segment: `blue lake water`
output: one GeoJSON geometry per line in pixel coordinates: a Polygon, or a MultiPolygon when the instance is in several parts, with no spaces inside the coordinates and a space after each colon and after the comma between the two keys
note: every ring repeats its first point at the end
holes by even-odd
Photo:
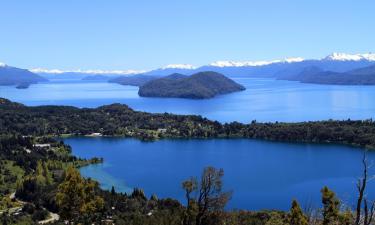
{"type": "Polygon", "coordinates": [[[27,89],[17,89],[13,87],[0,87],[0,96],[29,105],[44,105],[48,104],[59,105],[70,105],[80,107],[96,107],[104,104],[119,103],[124,103],[137,110],[152,112],[167,112],[181,114],[196,114],[222,122],[237,121],[248,123],[252,120],[263,121],[296,121],[338,119],[363,119],[374,118],[375,112],[375,86],[346,86],[303,84],[296,82],[257,78],[240,78],[235,80],[247,87],[246,91],[219,96],[213,99],[201,100],[153,98],[144,98],[137,96],[138,88],[103,82],[85,82],[72,80],[68,81],[54,81],[32,85],[27,89]]]}
{"type": "MultiPolygon", "coordinates": [[[[225,190],[233,190],[233,197],[228,206],[230,208],[253,209],[288,209],[292,199],[297,198],[303,206],[320,206],[320,190],[325,184],[336,192],[347,206],[354,206],[356,176],[361,176],[361,162],[363,153],[361,149],[338,145],[296,144],[243,139],[175,140],[164,140],[153,142],[142,142],[136,139],[118,138],[68,138],[64,141],[73,147],[73,153],[78,156],[87,158],[97,156],[105,158],[104,164],[88,166],[81,169],[82,174],[100,181],[103,187],[108,189],[113,185],[120,191],[128,191],[134,187],[141,187],[149,197],[153,192],[160,197],[172,197],[184,201],[184,193],[181,187],[181,182],[192,176],[199,176],[205,166],[212,166],[225,169],[224,181],[225,190]]],[[[375,185],[371,183],[369,187],[369,197],[375,197],[375,185]]],[[[369,161],[375,160],[375,152],[369,152],[369,161]]]]}

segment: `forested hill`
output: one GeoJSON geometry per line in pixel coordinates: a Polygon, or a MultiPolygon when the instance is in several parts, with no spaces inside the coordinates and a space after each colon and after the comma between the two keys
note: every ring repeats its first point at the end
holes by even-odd
{"type": "Polygon", "coordinates": [[[168,114],[155,114],[135,111],[125,105],[114,104],[91,109],[86,108],[82,109],[66,106],[49,106],[29,107],[0,98],[0,132],[27,135],[60,135],[64,134],[79,135],[86,135],[94,133],[100,133],[104,135],[115,135],[139,138],[145,140],[155,140],[161,138],[232,138],[236,137],[283,141],[325,143],[338,143],[354,145],[371,148],[375,148],[375,124],[372,120],[360,121],[335,121],[331,120],[327,121],[292,123],[258,123],[254,121],[248,125],[235,122],[228,124],[222,124],[216,121],[209,120],[200,116],[188,116],[168,114]]]}
{"type": "Polygon", "coordinates": [[[340,73],[341,72],[325,71],[317,67],[308,67],[304,69],[301,73],[294,75],[281,76],[279,79],[299,81],[305,83],[327,84],[342,85],[375,85],[375,65],[370,66],[362,68],[340,73]]]}
{"type": "Polygon", "coordinates": [[[169,76],[153,80],[148,82],[141,86],[138,92],[140,96],[147,97],[164,97],[179,98],[202,99],[211,98],[221,94],[226,94],[234,92],[246,90],[244,89],[246,88],[239,84],[219,73],[209,71],[205,72],[201,72],[194,74],[190,76],[186,76],[179,74],[173,74],[169,76]]]}

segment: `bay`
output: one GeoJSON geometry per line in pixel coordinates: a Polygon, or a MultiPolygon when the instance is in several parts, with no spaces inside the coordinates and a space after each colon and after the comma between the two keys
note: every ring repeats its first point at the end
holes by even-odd
{"type": "MultiPolygon", "coordinates": [[[[298,199],[303,206],[310,206],[319,207],[321,200],[320,189],[326,185],[337,193],[345,205],[353,207],[356,194],[355,179],[361,175],[363,150],[358,148],[339,145],[331,145],[284,143],[245,139],[168,140],[162,140],[154,142],[143,142],[135,139],[123,138],[98,138],[76,137],[64,139],[66,143],[72,146],[74,155],[87,158],[94,157],[104,157],[104,164],[92,165],[81,169],[81,173],[87,177],[91,177],[99,181],[103,188],[110,189],[113,185],[116,190],[129,193],[133,187],[143,188],[148,198],[154,193],[163,198],[170,197],[177,199],[184,203],[184,193],[181,187],[181,182],[192,176],[199,177],[203,169],[208,166],[224,169],[224,190],[233,190],[233,197],[227,208],[249,209],[253,210],[268,209],[289,209],[292,199],[298,199]]],[[[369,183],[369,198],[375,197],[375,183],[369,183]]],[[[375,152],[368,152],[369,162],[375,161],[375,152]]],[[[369,173],[375,173],[372,169],[369,173]]]]}

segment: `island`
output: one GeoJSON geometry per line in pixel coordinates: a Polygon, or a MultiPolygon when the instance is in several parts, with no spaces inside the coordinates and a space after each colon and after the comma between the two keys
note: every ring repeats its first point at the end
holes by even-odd
{"type": "Polygon", "coordinates": [[[207,71],[209,72],[201,72],[188,76],[183,75],[179,74],[174,74],[161,78],[150,81],[141,86],[138,92],[140,96],[145,97],[181,98],[198,99],[203,99],[212,98],[218,95],[226,94],[245,90],[245,87],[239,84],[219,73],[215,72],[207,71]]]}
{"type": "Polygon", "coordinates": [[[20,84],[15,87],[18,89],[25,89],[29,88],[30,84],[28,83],[22,83],[24,84],[20,84]]]}

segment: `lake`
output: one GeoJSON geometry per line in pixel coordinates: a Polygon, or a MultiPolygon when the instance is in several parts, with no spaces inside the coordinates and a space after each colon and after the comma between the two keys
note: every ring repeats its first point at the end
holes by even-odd
{"type": "Polygon", "coordinates": [[[364,119],[373,118],[375,113],[375,86],[347,86],[304,84],[296,82],[259,78],[236,78],[237,82],[242,84],[248,89],[245,91],[219,96],[212,99],[201,100],[150,98],[138,97],[138,87],[124,86],[116,84],[103,82],[85,82],[77,80],[60,81],[56,80],[49,82],[32,85],[27,89],[17,89],[13,87],[0,87],[0,96],[6,98],[32,106],[39,105],[68,105],[80,107],[97,107],[105,104],[118,103],[126,104],[134,109],[149,112],[167,112],[179,114],[190,114],[201,115],[207,118],[224,122],[236,121],[248,123],[253,120],[266,122],[273,121],[280,121],[291,122],[313,120],[340,119],[364,119]]]}
{"type": "MultiPolygon", "coordinates": [[[[149,196],[154,193],[161,197],[172,197],[178,199],[184,203],[184,193],[181,187],[181,182],[192,176],[199,176],[205,166],[212,166],[225,169],[224,181],[225,190],[233,190],[233,197],[227,208],[255,209],[277,209],[288,210],[292,199],[298,199],[303,206],[320,206],[320,190],[325,184],[333,189],[348,206],[354,206],[356,177],[361,175],[361,162],[363,154],[362,149],[339,145],[331,145],[284,143],[245,139],[172,140],[162,140],[154,142],[143,142],[135,139],[125,138],[97,138],[75,137],[64,139],[66,143],[72,146],[74,155],[87,158],[94,157],[103,157],[105,163],[82,168],[81,172],[84,176],[93,178],[99,181],[103,188],[110,189],[112,185],[119,191],[128,192],[134,187],[139,187],[145,190],[146,195],[149,196]]],[[[372,182],[369,187],[369,197],[375,197],[375,186],[372,182]]],[[[375,160],[375,152],[369,152],[369,161],[375,160]]]]}

